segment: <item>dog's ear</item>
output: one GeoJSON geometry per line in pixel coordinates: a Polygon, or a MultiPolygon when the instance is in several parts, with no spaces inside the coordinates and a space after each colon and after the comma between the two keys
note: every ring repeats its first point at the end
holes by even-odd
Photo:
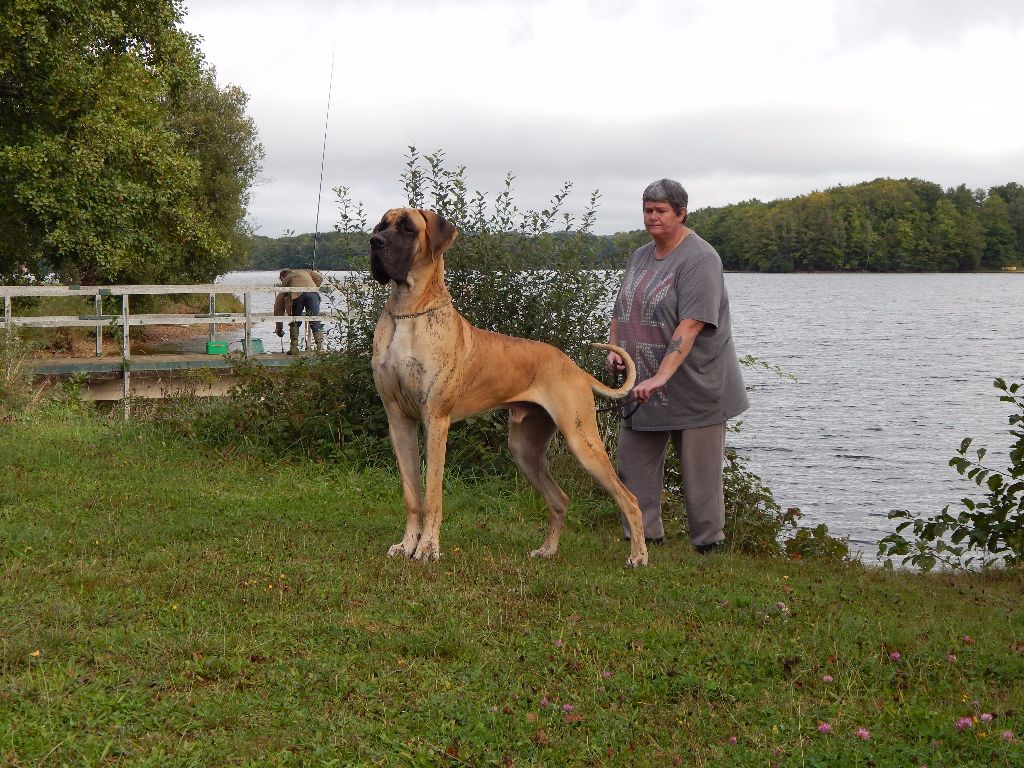
{"type": "Polygon", "coordinates": [[[431,210],[417,209],[426,221],[428,241],[430,245],[432,255],[437,256],[446,251],[456,239],[458,232],[455,226],[431,210]]]}

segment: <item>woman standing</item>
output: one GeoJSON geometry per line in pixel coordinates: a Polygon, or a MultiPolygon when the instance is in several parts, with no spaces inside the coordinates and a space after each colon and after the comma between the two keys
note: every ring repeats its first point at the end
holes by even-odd
{"type": "MultiPolygon", "coordinates": [[[[618,475],[639,500],[648,543],[664,544],[661,504],[667,446],[671,438],[682,465],[684,499],[691,541],[698,553],[707,553],[723,547],[725,514],[722,470],[727,420],[745,411],[749,405],[732,336],[729,306],[720,256],[708,243],[686,225],[688,197],[684,188],[676,181],[664,178],[649,185],[643,195],[644,225],[654,241],[635,250],[627,263],[613,313],[609,340],[625,349],[636,363],[638,383],[632,393],[641,406],[621,424],[617,454],[618,475]]],[[[625,368],[617,353],[610,353],[606,365],[615,371],[625,368]]]]}

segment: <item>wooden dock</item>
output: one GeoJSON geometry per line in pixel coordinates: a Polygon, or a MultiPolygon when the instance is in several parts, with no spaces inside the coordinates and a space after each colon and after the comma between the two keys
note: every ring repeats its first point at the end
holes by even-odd
{"type": "Polygon", "coordinates": [[[116,400],[132,397],[163,397],[170,393],[183,390],[200,395],[222,395],[233,383],[232,369],[241,361],[265,367],[281,367],[294,363],[298,358],[287,354],[262,352],[262,342],[253,338],[253,325],[262,322],[293,322],[300,318],[253,311],[252,296],[258,293],[292,293],[295,289],[278,285],[226,284],[181,285],[62,286],[58,285],[0,286],[0,297],[3,301],[0,332],[10,332],[19,327],[81,327],[94,329],[96,356],[89,357],[37,358],[28,362],[32,372],[39,377],[55,378],[84,375],[86,384],[83,396],[89,399],[116,400]],[[194,353],[134,354],[130,337],[133,326],[206,326],[208,341],[215,341],[218,327],[242,327],[242,351],[231,355],[194,353]],[[132,313],[130,305],[132,295],[204,294],[208,296],[208,312],[171,314],[132,313]],[[84,314],[53,316],[28,316],[15,313],[13,301],[20,297],[45,297],[88,297],[93,303],[92,311],[84,314]],[[242,295],[244,311],[240,313],[216,312],[216,294],[242,295]],[[103,343],[104,330],[114,335],[121,354],[104,354],[103,343]],[[105,311],[105,299],[120,303],[119,311],[105,311]]]}
{"type": "MultiPolygon", "coordinates": [[[[128,366],[132,373],[151,371],[177,371],[193,369],[230,369],[241,360],[238,356],[191,353],[153,354],[131,356],[128,366]]],[[[84,373],[113,373],[122,374],[125,368],[124,358],[114,356],[92,357],[36,358],[31,360],[30,366],[36,375],[52,375],[65,376],[84,373]]],[[[276,367],[288,365],[296,361],[298,357],[280,353],[261,353],[247,358],[247,362],[261,366],[276,367]]]]}

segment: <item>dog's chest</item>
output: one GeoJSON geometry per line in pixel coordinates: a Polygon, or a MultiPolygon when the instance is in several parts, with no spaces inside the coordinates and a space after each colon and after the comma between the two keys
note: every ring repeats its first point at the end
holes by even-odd
{"type": "Polygon", "coordinates": [[[446,353],[441,340],[420,327],[421,322],[398,322],[389,338],[380,338],[376,346],[374,372],[382,397],[391,397],[401,403],[403,410],[411,415],[418,415],[440,383],[448,378],[446,372],[451,370],[453,360],[446,353]]]}

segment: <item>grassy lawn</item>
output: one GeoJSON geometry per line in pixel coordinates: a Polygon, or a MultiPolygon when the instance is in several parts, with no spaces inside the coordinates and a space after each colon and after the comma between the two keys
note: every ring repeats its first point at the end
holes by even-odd
{"type": "Polygon", "coordinates": [[[10,766],[451,765],[951,766],[1024,764],[1024,574],[923,576],[855,566],[756,560],[735,555],[697,556],[680,540],[653,551],[650,568],[624,571],[627,553],[612,506],[591,498],[574,505],[559,556],[551,562],[530,561],[523,554],[542,540],[546,513],[523,485],[508,481],[448,482],[440,564],[415,564],[384,557],[405,525],[398,480],[391,466],[375,471],[199,452],[148,428],[80,416],[38,415],[0,426],[0,762],[10,766]]]}

